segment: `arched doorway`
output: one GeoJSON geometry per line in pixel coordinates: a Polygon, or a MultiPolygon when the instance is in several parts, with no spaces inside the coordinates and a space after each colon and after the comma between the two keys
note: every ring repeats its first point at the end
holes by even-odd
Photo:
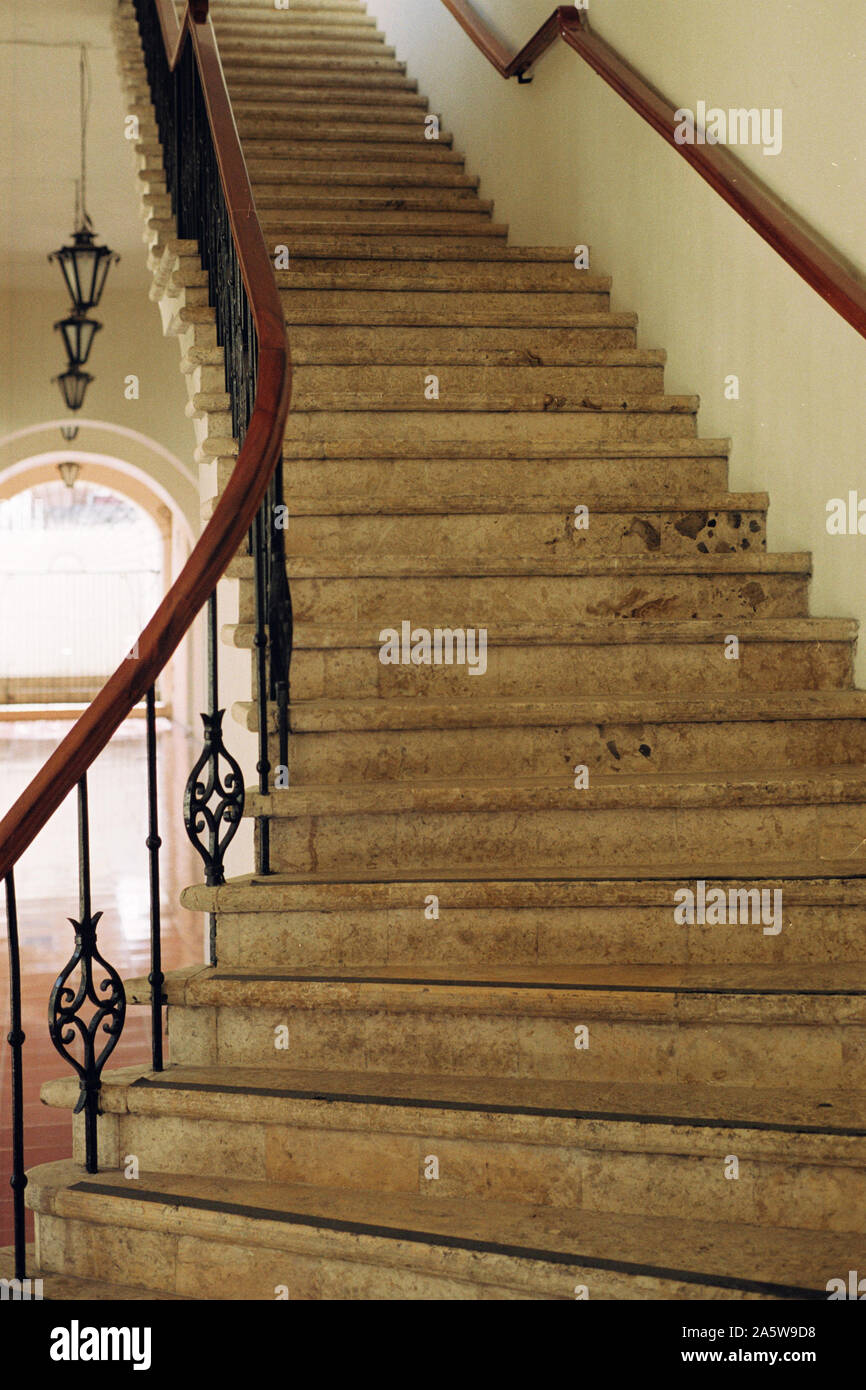
{"type": "Polygon", "coordinates": [[[104,484],[71,477],[66,483],[56,476],[0,500],[0,630],[3,634],[4,659],[0,668],[0,704],[23,706],[71,706],[89,703],[128,651],[164,595],[170,573],[170,531],[134,501],[104,484]]]}

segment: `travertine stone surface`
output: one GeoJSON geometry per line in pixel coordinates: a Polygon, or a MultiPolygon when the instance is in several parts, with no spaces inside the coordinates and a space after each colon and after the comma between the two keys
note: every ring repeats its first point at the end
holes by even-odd
{"type": "MultiPolygon", "coordinates": [[[[766,552],[768,497],[728,491],[729,441],[699,438],[697,398],[665,393],[663,350],[638,338],[636,313],[611,307],[611,282],[567,247],[514,247],[446,130],[426,139],[427,99],[355,0],[297,0],[283,13],[262,0],[222,0],[213,17],[268,251],[274,255],[295,373],[283,454],[287,562],[295,619],[287,789],[247,792],[246,815],[269,817],[273,872],[185,891],[186,906],[215,914],[217,960],[167,977],[169,1067],[109,1069],[101,1092],[100,1175],[84,1174],[79,1116],[73,1161],[35,1168],[25,1195],[36,1214],[37,1265],[54,1297],[487,1300],[592,1298],[729,1300],[826,1298],[828,1281],[866,1263],[866,695],[853,689],[854,622],[808,615],[809,556],[766,552]],[[486,629],[485,669],[380,660],[381,630],[411,628],[486,629]],[[674,917],[678,894],[698,887],[757,907],[719,922],[674,917]]],[[[147,258],[164,330],[178,338],[194,452],[225,488],[238,454],[209,284],[194,242],[178,240],[131,5],[123,0],[117,18],[119,64],[141,133],[135,149],[147,258]]],[[[239,582],[239,613],[223,640],[254,650],[252,562],[240,553],[228,570],[239,582]]],[[[43,1088],[46,1104],[73,1109],[79,1088],[69,1075],[43,1088]]],[[[256,730],[258,706],[231,692],[232,715],[256,730]]],[[[152,987],[144,977],[126,982],[130,1005],[149,1005],[152,987]]],[[[274,704],[267,706],[270,758],[279,763],[274,704]]]]}

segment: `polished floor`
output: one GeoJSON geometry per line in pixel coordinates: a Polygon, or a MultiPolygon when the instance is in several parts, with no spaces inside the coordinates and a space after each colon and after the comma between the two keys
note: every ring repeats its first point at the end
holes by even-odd
{"type": "MultiPolygon", "coordinates": [[[[74,933],[68,919],[78,913],[77,798],[73,792],[20,861],[15,874],[19,924],[24,1025],[25,1159],[27,1167],[71,1155],[71,1115],[43,1106],[38,1096],[42,1081],[63,1074],[66,1064],[56,1053],[48,1035],[48,1001],[54,981],[71,954],[74,933]]],[[[90,816],[93,911],[103,912],[98,931],[99,950],[123,977],[148,973],[150,966],[150,909],[148,877],[145,736],[144,720],[128,720],[93,766],[88,778],[90,816]]],[[[166,970],[204,960],[205,917],[179,907],[180,889],[201,879],[198,857],[186,837],[182,821],[183,788],[199,747],[194,740],[164,719],[158,727],[160,861],[163,962],[166,970]]],[[[0,724],[0,815],[4,814],[67,732],[70,723],[41,722],[0,724]]],[[[10,1060],[7,1042],[9,981],[4,906],[0,956],[0,1246],[11,1242],[11,1195],[7,1184],[11,1165],[10,1060]]],[[[150,1054],[149,1013],[133,1007],[109,1065],[146,1063],[150,1054]]]]}

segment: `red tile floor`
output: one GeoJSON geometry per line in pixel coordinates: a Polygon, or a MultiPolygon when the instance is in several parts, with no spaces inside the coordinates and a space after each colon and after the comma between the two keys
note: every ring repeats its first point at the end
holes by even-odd
{"type": "MultiPolygon", "coordinates": [[[[71,794],[20,861],[15,873],[21,955],[24,1043],[25,1162],[28,1167],[71,1155],[71,1115],[42,1105],[38,1094],[43,1080],[63,1075],[67,1066],[54,1049],[47,1032],[48,1000],[55,978],[71,955],[74,934],[68,920],[78,913],[77,797],[71,794]]],[[[122,726],[88,774],[93,910],[104,912],[97,931],[100,951],[123,977],[149,973],[150,931],[148,872],[145,736],[144,720],[132,719],[122,726]]],[[[188,772],[200,748],[196,741],[166,720],[158,721],[160,865],[163,968],[167,970],[204,960],[205,917],[179,907],[180,889],[201,879],[199,860],[185,834],[182,819],[183,790],[188,772]]],[[[4,814],[70,728],[67,722],[0,723],[0,815],[4,814]]],[[[5,903],[0,908],[0,1214],[0,1247],[12,1241],[12,1210],[8,1179],[11,1169],[10,1049],[7,1045],[9,993],[5,903]]],[[[125,1028],[108,1066],[148,1063],[150,1045],[149,1010],[129,1008],[125,1028]]]]}

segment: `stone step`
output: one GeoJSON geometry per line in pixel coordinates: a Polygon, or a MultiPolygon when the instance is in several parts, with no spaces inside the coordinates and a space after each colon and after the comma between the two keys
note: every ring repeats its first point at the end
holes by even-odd
{"type": "MultiPolygon", "coordinates": [[[[172,1061],[189,1066],[260,1066],[377,1073],[413,1071],[417,1075],[488,1076],[559,1081],[866,1090],[866,992],[860,965],[820,965],[534,966],[449,966],[443,971],[406,968],[274,971],[201,968],[169,973],[166,981],[172,1061]],[[280,1029],[287,1029],[288,1048],[277,1047],[280,1029]]],[[[149,1005],[150,985],[145,978],[125,982],[129,1001],[149,1005]]]]}
{"type": "MultiPolygon", "coordinates": [[[[331,457],[353,456],[379,448],[381,458],[414,457],[427,451],[434,455],[550,457],[578,453],[588,446],[693,441],[696,435],[696,416],[700,401],[695,397],[597,394],[575,402],[572,409],[545,408],[545,394],[535,396],[503,398],[493,401],[466,398],[464,411],[442,408],[426,410],[423,396],[416,409],[404,408],[412,403],[393,403],[389,409],[364,408],[341,398],[322,410],[289,412],[284,439],[284,458],[294,452],[305,457],[320,448],[331,457]]],[[[217,441],[209,447],[218,456],[231,420],[210,416],[205,437],[217,441]]]]}
{"type": "Polygon", "coordinates": [[[417,396],[425,406],[442,409],[465,402],[468,408],[477,408],[477,401],[487,398],[492,402],[513,401],[542,404],[549,398],[554,403],[548,408],[564,410],[579,405],[589,396],[659,397],[664,395],[664,361],[651,354],[628,350],[601,354],[596,362],[565,367],[507,366],[442,366],[434,362],[428,373],[425,366],[387,364],[299,366],[293,385],[292,408],[297,411],[329,408],[331,402],[353,399],[363,403],[393,400],[397,409],[407,408],[417,396]],[[435,372],[438,399],[428,399],[430,372],[435,372]]]}
{"type": "MultiPolygon", "coordinates": [[[[244,152],[253,162],[283,160],[286,177],[303,170],[311,160],[313,168],[327,168],[328,164],[343,171],[354,162],[378,164],[387,163],[396,177],[404,168],[443,165],[455,166],[461,172],[464,164],[463,157],[441,141],[420,144],[409,141],[366,141],[360,136],[349,139],[339,136],[318,138],[288,137],[279,139],[258,134],[245,136],[244,152]]],[[[310,237],[311,246],[316,240],[310,237]]]]}
{"type": "Polygon", "coordinates": [[[713,852],[728,858],[749,855],[768,843],[784,859],[810,853],[847,863],[847,874],[861,871],[865,862],[864,833],[866,782],[859,768],[799,769],[762,775],[678,772],[669,774],[594,775],[588,788],[576,789],[573,767],[586,766],[582,761],[551,777],[508,778],[500,763],[483,778],[449,781],[304,784],[264,796],[248,788],[245,815],[269,818],[272,868],[283,873],[344,872],[355,878],[361,868],[384,873],[397,864],[434,878],[441,868],[462,860],[468,873],[485,873],[494,863],[534,864],[547,875],[594,873],[619,855],[630,865],[671,855],[694,859],[713,852]]]}
{"type": "MultiPolygon", "coordinates": [[[[784,696],[752,689],[711,697],[711,693],[685,698],[635,697],[585,694],[568,698],[466,698],[467,686],[449,699],[359,697],[308,699],[298,697],[305,678],[313,684],[300,652],[294,658],[290,681],[292,700],[288,760],[291,784],[364,781],[480,778],[506,766],[518,777],[554,777],[564,768],[584,764],[592,775],[681,775],[685,768],[696,775],[739,774],[744,767],[770,774],[785,769],[857,767],[866,751],[860,692],[807,690],[784,696]]],[[[232,714],[246,729],[258,729],[257,704],[248,700],[233,704],[232,714]]],[[[269,755],[273,766],[279,765],[275,704],[269,710],[269,755]]]]}
{"type": "MultiPolygon", "coordinates": [[[[293,378],[292,407],[295,412],[380,409],[411,410],[416,399],[423,410],[480,410],[487,400],[493,411],[506,405],[525,410],[539,409],[564,410],[586,408],[584,402],[617,395],[627,401],[664,398],[664,364],[645,354],[609,353],[600,361],[587,365],[552,368],[524,367],[462,367],[450,370],[439,368],[433,385],[424,366],[368,365],[299,365],[293,378]],[[427,398],[434,388],[438,398],[427,398]]],[[[224,412],[230,408],[229,396],[222,389],[225,375],[219,367],[191,398],[192,408],[203,413],[224,412]]]]}
{"type": "MultiPolygon", "coordinates": [[[[539,556],[562,550],[582,555],[606,553],[724,553],[765,550],[766,495],[758,494],[704,495],[704,499],[647,498],[639,511],[628,497],[585,495],[579,504],[589,509],[586,515],[564,505],[558,511],[528,507],[518,498],[507,511],[473,510],[471,498],[463,498],[463,508],[443,513],[441,502],[434,496],[412,497],[405,511],[395,511],[376,497],[346,498],[341,509],[336,498],[325,509],[293,492],[285,542],[289,555],[335,550],[358,554],[417,552],[425,545],[439,554],[450,553],[463,564],[467,554],[539,556]]],[[[308,369],[300,368],[297,376],[304,379],[308,369]]]]}
{"type": "MultiPolygon", "coordinates": [[[[308,452],[321,452],[322,457],[305,457],[300,446],[284,447],[283,484],[290,511],[301,506],[312,511],[343,513],[360,509],[365,495],[376,509],[399,512],[407,497],[436,498],[439,506],[466,507],[467,487],[473,488],[476,499],[486,499],[494,509],[543,507],[552,511],[562,506],[562,500],[607,492],[614,481],[618,492],[634,489],[636,497],[674,495],[703,490],[709,493],[726,490],[729,441],[688,439],[680,441],[586,444],[566,457],[493,457],[483,458],[450,442],[450,455],[432,451],[427,457],[349,456],[344,441],[331,441],[332,456],[313,441],[305,446],[308,452]]],[[[217,459],[218,486],[222,491],[231,475],[235,460],[224,450],[208,449],[217,459]]]]}
{"type": "MultiPolygon", "coordinates": [[[[830,707],[846,707],[838,718],[861,717],[866,712],[852,691],[854,641],[823,642],[820,638],[753,637],[747,632],[674,638],[671,646],[660,623],[653,635],[630,641],[626,632],[593,638],[591,630],[545,629],[521,637],[520,631],[494,631],[486,636],[483,678],[471,680],[452,639],[443,637],[439,663],[411,662],[413,626],[396,626],[395,661],[382,661],[383,649],[391,639],[374,626],[341,645],[313,645],[314,636],[299,643],[296,630],[291,670],[292,702],[297,706],[310,701],[387,701],[382,727],[402,730],[413,701],[430,703],[419,728],[435,717],[446,719],[445,709],[465,701],[487,712],[464,710],[471,726],[518,718],[521,703],[553,704],[546,717],[573,720],[587,700],[583,723],[665,722],[658,701],[667,698],[676,723],[688,722],[682,709],[700,712],[707,697],[723,702],[731,697],[744,703],[736,718],[779,719],[787,697],[793,718],[831,718],[819,696],[827,695],[830,707]],[[773,694],[768,714],[748,706],[749,697],[773,694]],[[740,656],[731,658],[732,638],[736,637],[740,656]],[[647,713],[636,701],[648,700],[647,713]]],[[[222,630],[230,645],[253,652],[254,625],[237,623],[222,630]]],[[[712,718],[725,718],[726,708],[720,702],[712,718]]],[[[542,716],[526,711],[527,721],[537,723],[542,716]]]]}
{"type": "Polygon", "coordinates": [[[235,99],[232,104],[238,119],[260,118],[290,130],[320,123],[325,125],[368,126],[375,128],[392,125],[414,130],[420,127],[423,132],[427,112],[423,106],[404,103],[376,103],[338,100],[326,101],[307,99],[280,104],[278,118],[274,113],[273,102],[254,94],[251,98],[235,99]]]}
{"type": "MultiPolygon", "coordinates": [[[[349,290],[412,291],[530,292],[537,295],[550,293],[578,295],[586,293],[587,272],[575,270],[572,264],[494,262],[469,260],[457,262],[389,262],[316,259],[312,257],[291,256],[291,269],[276,272],[280,290],[313,289],[349,290]]],[[[585,309],[579,301],[575,301],[579,321],[585,309]]],[[[667,355],[657,349],[653,355],[663,361],[667,355]]]]}
{"type": "MultiPolygon", "coordinates": [[[[368,109],[371,103],[371,94],[369,88],[343,87],[332,88],[302,87],[292,83],[290,101],[280,98],[279,94],[271,92],[271,101],[259,80],[246,81],[243,76],[237,76],[230,82],[230,93],[233,105],[245,102],[266,103],[272,108],[275,102],[279,101],[281,110],[302,110],[311,105],[328,109],[334,106],[361,111],[368,109]]],[[[397,119],[399,112],[414,110],[420,120],[428,109],[427,99],[415,90],[389,87],[374,90],[375,107],[387,112],[397,119]]]]}
{"type": "MultiPolygon", "coordinates": [[[[810,557],[739,553],[733,556],[642,556],[580,560],[553,556],[544,564],[506,558],[499,563],[479,560],[468,567],[469,575],[453,574],[453,560],[421,555],[412,566],[399,556],[365,560],[352,557],[292,558],[288,566],[296,621],[343,625],[353,622],[378,630],[399,626],[408,613],[415,627],[496,628],[497,622],[523,622],[544,611],[551,622],[619,618],[659,622],[693,618],[714,619],[805,617],[810,557]]],[[[251,560],[235,557],[226,573],[240,582],[238,621],[253,622],[251,560]]]]}
{"type": "Polygon", "coordinates": [[[696,438],[697,397],[596,394],[566,410],[544,408],[544,395],[523,401],[519,397],[503,398],[487,408],[423,410],[424,400],[418,409],[339,409],[289,413],[284,440],[284,457],[310,457],[316,451],[330,458],[375,456],[412,458],[429,451],[432,456],[538,458],[570,456],[592,449],[600,453],[613,445],[668,444],[692,445],[696,438]]]}
{"type": "MultiPolygon", "coordinates": [[[[276,193],[268,186],[255,192],[256,205],[263,221],[268,217],[274,222],[274,212],[298,209],[321,213],[343,212],[370,213],[389,212],[458,213],[462,215],[487,216],[492,212],[493,204],[479,199],[474,189],[468,188],[430,190],[349,188],[336,190],[332,188],[296,185],[293,181],[276,193]]],[[[358,289],[368,289],[372,280],[376,288],[389,288],[388,284],[380,285],[381,276],[371,276],[368,265],[358,289]]],[[[289,278],[286,288],[291,290],[302,287],[297,284],[301,271],[297,270],[289,278]]],[[[321,288],[353,288],[340,282],[331,285],[326,277],[322,276],[321,288]]],[[[475,288],[470,274],[461,286],[454,278],[454,288],[469,289],[475,288]]],[[[408,287],[417,288],[410,276],[408,287]]],[[[494,283],[492,289],[504,288],[494,283]]]]}
{"type": "MultiPolygon", "coordinates": [[[[560,1083],[381,1075],[374,1080],[364,1073],[288,1072],[281,1068],[174,1067],[161,1074],[129,1068],[104,1074],[99,1132],[100,1165],[111,1170],[133,1152],[144,1170],[213,1178],[241,1170],[247,1180],[357,1191],[414,1194],[436,1204],[443,1199],[482,1199],[594,1212],[741,1222],[746,1225],[863,1233],[866,1222],[866,1094],[789,1092],[657,1085],[560,1083]],[[725,1178],[726,1155],[734,1154],[740,1167],[736,1182],[725,1178]]],[[[42,1103],[72,1111],[79,1097],[77,1080],[66,1078],[42,1085],[42,1103]]],[[[83,1160],[83,1122],[76,1120],[76,1158],[83,1160]]]]}
{"type": "Polygon", "coordinates": [[[392,59],[348,58],[320,59],[314,63],[304,58],[275,60],[266,48],[256,45],[258,51],[227,56],[222,63],[228,86],[232,91],[236,82],[255,80],[260,87],[273,90],[276,103],[299,90],[312,90],[324,93],[348,88],[373,94],[388,89],[417,92],[417,83],[406,76],[406,65],[392,59]]]}
{"type": "Polygon", "coordinates": [[[385,36],[377,30],[375,17],[359,13],[354,15],[335,13],[297,13],[272,7],[270,11],[264,10],[258,13],[231,12],[218,16],[217,37],[221,47],[228,36],[250,37],[255,36],[265,43],[276,37],[302,38],[323,38],[331,40],[361,40],[365,42],[385,41],[385,36]]]}
{"type": "MultiPolygon", "coordinates": [[[[318,34],[294,30],[289,34],[282,34],[271,26],[268,32],[250,32],[245,28],[238,28],[222,23],[219,28],[218,41],[221,58],[225,64],[242,62],[248,55],[258,59],[266,52],[270,60],[301,59],[313,67],[320,68],[324,59],[329,63],[335,60],[342,66],[342,59],[396,59],[395,49],[385,43],[384,34],[366,31],[357,32],[347,37],[330,34],[318,34]]],[[[345,66],[354,67],[350,60],[345,66]]]]}
{"type": "MultiPolygon", "coordinates": [[[[299,448],[284,449],[284,485],[290,508],[301,502],[310,509],[335,510],[356,509],[364,492],[379,508],[398,512],[406,496],[437,497],[441,506],[464,502],[468,485],[497,508],[543,506],[554,512],[563,500],[606,491],[615,479],[617,491],[635,488],[635,496],[694,491],[723,491],[727,484],[727,438],[717,442],[706,439],[670,439],[659,445],[644,441],[571,450],[571,457],[479,457],[468,450],[449,457],[433,453],[427,457],[348,457],[343,444],[334,457],[302,457],[299,448]]],[[[223,489],[231,475],[234,459],[219,457],[218,484],[223,489]]]]}
{"type": "MultiPolygon", "coordinates": [[[[468,326],[508,329],[533,327],[570,329],[574,313],[607,313],[609,306],[610,281],[602,276],[581,280],[578,290],[564,293],[552,291],[539,296],[531,292],[511,291],[389,291],[372,288],[365,291],[311,291],[292,288],[280,292],[291,340],[293,327],[298,324],[413,327],[429,326],[440,330],[468,326]]],[[[437,365],[434,357],[430,370],[437,365]]]]}
{"type": "Polygon", "coordinates": [[[279,1296],[299,1300],[463,1300],[613,1298],[631,1299],[826,1300],[828,1281],[856,1266],[859,1253],[851,1234],[786,1229],[756,1232],[732,1222],[701,1223],[678,1218],[626,1217],[506,1203],[346,1191],[225,1178],[198,1178],[163,1172],[142,1174],[134,1185],[115,1170],[88,1176],[72,1161],[33,1168],[27,1198],[54,1239],[53,1259],[72,1275],[122,1253],[131,1282],[143,1288],[207,1299],[273,1300],[279,1296]]]}
{"type": "Polygon", "coordinates": [[[379,80],[405,76],[407,64],[378,52],[356,54],[338,49],[330,56],[322,54],[313,55],[291,39],[281,41],[277,38],[269,39],[264,45],[258,37],[251,36],[246,39],[229,39],[220,45],[223,66],[227,76],[242,71],[250,74],[264,69],[273,73],[278,72],[285,80],[285,89],[290,90],[293,75],[300,72],[307,86],[311,80],[319,81],[334,76],[379,80]]]}
{"type": "MultiPolygon", "coordinates": [[[[299,160],[292,163],[277,159],[249,159],[247,165],[254,191],[275,188],[331,187],[338,188],[348,187],[428,191],[443,190],[477,190],[480,180],[462,172],[452,164],[424,164],[417,159],[395,168],[391,161],[348,162],[342,169],[332,161],[299,160]]],[[[340,246],[335,244],[332,255],[336,258],[340,257],[340,246]]]]}
{"type": "Polygon", "coordinates": [[[447,366],[484,367],[546,366],[550,367],[589,364],[598,360],[598,354],[626,349],[634,350],[637,320],[635,315],[588,311],[581,300],[573,299],[575,306],[568,327],[456,326],[446,328],[432,325],[426,327],[342,324],[337,334],[332,327],[293,323],[290,330],[291,357],[296,365],[409,365],[427,368],[431,361],[440,369],[447,366]]]}
{"type": "Polygon", "coordinates": [[[241,109],[237,114],[237,123],[242,142],[267,140],[278,141],[285,139],[293,145],[306,142],[316,144],[333,141],[353,145],[366,145],[398,148],[403,145],[419,145],[426,150],[438,147],[449,148],[453,142],[452,134],[442,131],[436,141],[427,139],[424,124],[420,118],[407,122],[399,119],[389,123],[382,121],[370,126],[352,117],[340,119],[334,116],[323,119],[256,114],[247,114],[241,109]]]}
{"type": "MultiPolygon", "coordinates": [[[[217,957],[222,969],[250,967],[280,973],[297,968],[464,967],[641,964],[698,965],[860,963],[866,958],[866,881],[859,879],[766,877],[767,867],[743,862],[729,868],[738,878],[704,878],[706,894],[720,887],[729,901],[731,889],[750,892],[746,922],[678,924],[673,909],[686,879],[636,880],[465,880],[313,881],[278,875],[234,879],[216,889],[198,885],[185,889],[180,899],[187,909],[215,914],[217,957]],[[775,891],[782,891],[783,928],[766,936],[756,918],[772,918],[775,891]]],[[[703,871],[698,867],[690,885],[694,891],[703,871]]],[[[678,864],[680,875],[691,866],[678,864]]]]}
{"type": "MultiPolygon", "coordinates": [[[[307,237],[320,228],[325,235],[339,234],[342,229],[354,235],[375,236],[385,232],[393,236],[433,237],[439,234],[466,238],[477,236],[490,240],[507,237],[507,225],[492,222],[489,214],[472,210],[417,211],[383,210],[346,210],[333,206],[307,209],[296,207],[278,211],[265,211],[260,214],[260,220],[267,244],[285,244],[292,250],[294,229],[299,228],[307,237]]],[[[346,320],[327,317],[324,322],[346,320]]]]}

